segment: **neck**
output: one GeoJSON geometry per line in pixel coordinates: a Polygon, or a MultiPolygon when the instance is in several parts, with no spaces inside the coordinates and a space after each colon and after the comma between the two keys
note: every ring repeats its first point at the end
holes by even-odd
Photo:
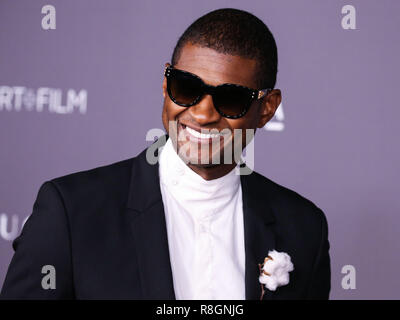
{"type": "Polygon", "coordinates": [[[208,166],[204,166],[187,163],[189,164],[187,164],[189,168],[206,180],[211,180],[219,178],[225,175],[231,171],[236,165],[237,164],[233,162],[232,164],[217,164],[208,166]]]}

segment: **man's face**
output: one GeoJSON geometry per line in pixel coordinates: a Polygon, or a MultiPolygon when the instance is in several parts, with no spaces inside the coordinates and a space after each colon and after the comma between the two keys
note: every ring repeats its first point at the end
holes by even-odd
{"type": "MultiPolygon", "coordinates": [[[[189,166],[205,168],[215,166],[212,162],[213,157],[218,156],[223,163],[224,149],[227,143],[231,143],[232,148],[226,150],[233,150],[234,142],[234,129],[242,129],[242,150],[246,145],[246,129],[254,129],[263,127],[273,115],[281,100],[274,99],[273,103],[267,103],[267,97],[253,102],[247,113],[239,119],[231,119],[221,116],[214,107],[211,95],[204,95],[198,103],[190,107],[183,107],[174,103],[168,95],[166,78],[164,76],[163,87],[164,102],[162,118],[164,126],[173,142],[177,143],[178,153],[182,147],[187,151],[181,155],[189,166]],[[199,141],[190,137],[191,129],[198,131],[205,130],[228,130],[232,133],[229,138],[233,141],[224,141],[217,150],[207,143],[207,139],[199,141]],[[170,121],[176,124],[174,132],[170,132],[170,121]],[[202,152],[203,148],[208,148],[208,153],[202,152]],[[205,164],[204,153],[208,158],[205,164]],[[187,130],[186,126],[192,128],[187,130]],[[173,133],[177,131],[177,136],[173,133]]],[[[259,90],[256,83],[257,65],[256,60],[248,59],[242,57],[219,53],[212,49],[188,44],[183,47],[178,63],[173,67],[198,75],[206,84],[215,86],[226,83],[236,84],[259,90]]]]}

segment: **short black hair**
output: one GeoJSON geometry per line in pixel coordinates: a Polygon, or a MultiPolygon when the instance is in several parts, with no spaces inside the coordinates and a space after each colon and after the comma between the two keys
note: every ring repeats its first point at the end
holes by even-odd
{"type": "Polygon", "coordinates": [[[268,27],[258,18],[252,14],[242,10],[231,8],[224,8],[209,12],[196,20],[186,29],[179,39],[174,49],[171,61],[172,65],[178,63],[182,48],[189,43],[213,49],[220,53],[235,55],[250,59],[254,59],[258,62],[259,70],[257,77],[258,89],[270,88],[274,88],[276,83],[277,65],[278,63],[276,42],[268,27]]]}

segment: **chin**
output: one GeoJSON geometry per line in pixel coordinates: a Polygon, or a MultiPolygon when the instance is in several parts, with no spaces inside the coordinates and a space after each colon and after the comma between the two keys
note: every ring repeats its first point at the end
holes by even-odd
{"type": "Polygon", "coordinates": [[[202,164],[196,163],[189,161],[188,164],[189,166],[193,166],[199,168],[213,168],[217,166],[219,166],[222,164],[211,164],[213,163],[206,164],[202,164]]]}
{"type": "Polygon", "coordinates": [[[223,150],[218,151],[214,155],[210,155],[212,151],[207,152],[207,156],[210,156],[207,158],[202,158],[201,154],[201,150],[195,150],[198,152],[195,154],[190,154],[191,152],[189,147],[186,151],[188,153],[184,154],[186,153],[181,149],[182,145],[178,145],[178,153],[179,155],[185,163],[195,167],[202,168],[215,167],[220,165],[223,164],[224,159],[223,154],[223,150]],[[213,159],[218,159],[219,157],[219,162],[217,163],[213,163],[213,159]]]}

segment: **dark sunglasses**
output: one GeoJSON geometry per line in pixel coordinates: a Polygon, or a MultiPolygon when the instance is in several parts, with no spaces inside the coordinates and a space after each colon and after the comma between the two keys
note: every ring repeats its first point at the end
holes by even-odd
{"type": "Polygon", "coordinates": [[[205,94],[211,94],[214,106],[218,113],[227,118],[236,119],[245,115],[249,109],[253,101],[260,99],[269,93],[272,89],[255,90],[247,87],[235,84],[223,84],[216,86],[207,85],[201,78],[196,75],[189,72],[177,69],[170,65],[165,68],[164,73],[167,79],[167,89],[170,99],[179,106],[188,107],[192,106],[198,103],[205,94]]]}

